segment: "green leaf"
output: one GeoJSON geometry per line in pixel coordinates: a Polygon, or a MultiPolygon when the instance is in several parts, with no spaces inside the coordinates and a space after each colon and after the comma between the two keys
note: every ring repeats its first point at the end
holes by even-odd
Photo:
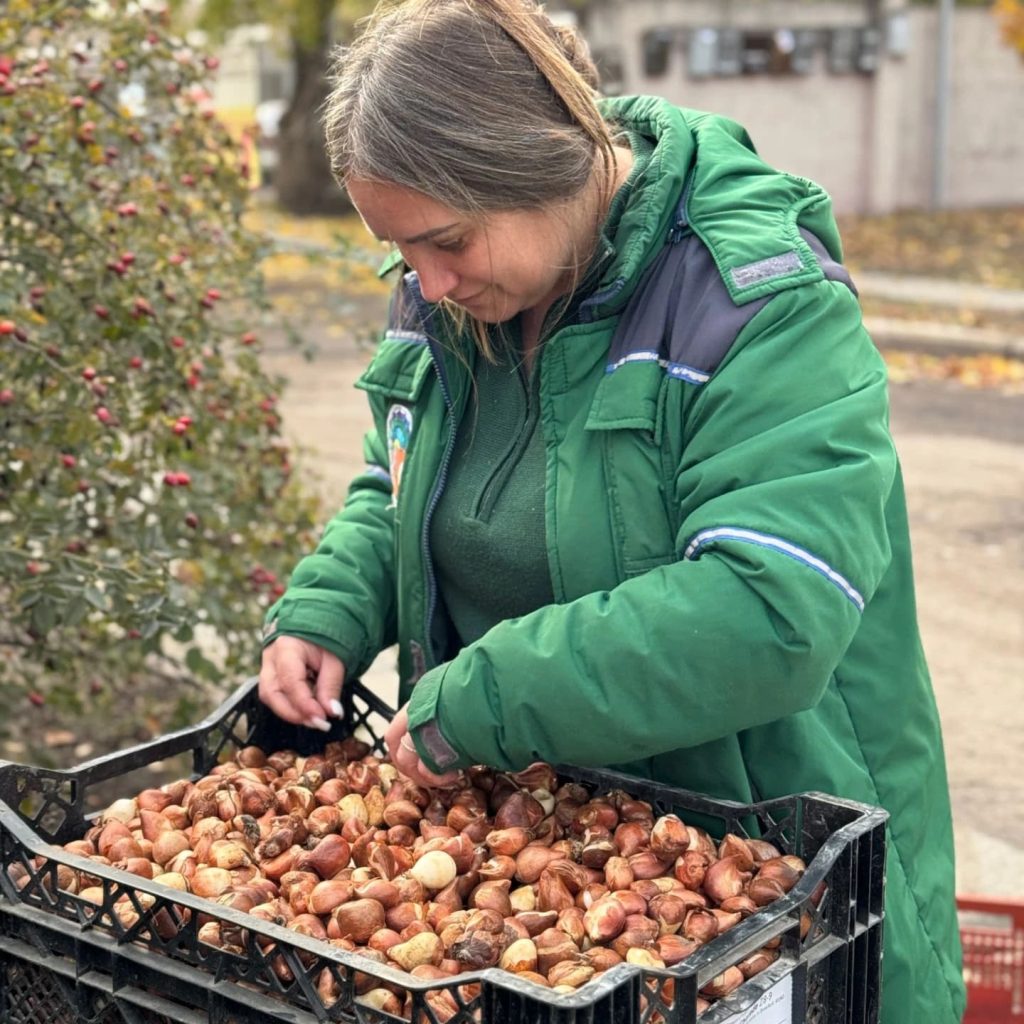
{"type": "Polygon", "coordinates": [[[88,603],[80,598],[74,598],[68,604],[65,609],[63,617],[65,624],[69,626],[76,626],[80,624],[86,616],[89,607],[88,603]]]}
{"type": "Polygon", "coordinates": [[[56,610],[50,600],[41,600],[32,608],[30,620],[33,633],[39,637],[45,637],[56,625],[58,620],[56,610]]]}

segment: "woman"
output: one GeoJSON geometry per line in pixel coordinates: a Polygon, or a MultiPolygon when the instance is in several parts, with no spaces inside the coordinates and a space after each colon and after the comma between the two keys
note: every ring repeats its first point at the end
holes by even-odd
{"type": "Polygon", "coordinates": [[[864,330],[826,195],[813,185],[764,166],[738,125],[647,97],[596,101],[592,68],[579,47],[526,0],[410,0],[379,13],[340,62],[325,121],[332,166],[369,228],[409,271],[398,285],[385,338],[363,378],[376,421],[366,445],[368,467],[268,618],[259,692],[288,721],[326,728],[345,677],[357,677],[383,647],[398,641],[401,707],[386,736],[399,768],[428,784],[444,784],[474,762],[510,769],[538,760],[615,767],[721,798],[749,801],[814,789],[883,806],[891,813],[882,1012],[892,1023],[958,1021],[963,1003],[953,891],[951,823],[938,718],[917,632],[902,484],[888,429],[885,369],[864,330]]]}

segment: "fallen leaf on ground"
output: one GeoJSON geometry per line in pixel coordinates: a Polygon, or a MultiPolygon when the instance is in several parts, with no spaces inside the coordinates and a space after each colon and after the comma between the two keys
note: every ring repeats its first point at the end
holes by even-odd
{"type": "Polygon", "coordinates": [[[996,354],[937,356],[932,354],[903,350],[883,349],[882,353],[888,368],[890,381],[897,383],[908,383],[917,380],[949,380],[969,388],[996,389],[1009,393],[1024,393],[1024,361],[996,354]]]}

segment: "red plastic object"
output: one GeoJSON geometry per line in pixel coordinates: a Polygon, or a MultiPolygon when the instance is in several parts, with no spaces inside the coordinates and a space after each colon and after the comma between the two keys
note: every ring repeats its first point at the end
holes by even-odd
{"type": "Polygon", "coordinates": [[[967,986],[967,1009],[963,1024],[1024,1024],[1024,902],[971,896],[957,896],[957,903],[964,958],[964,976],[967,986]]]}

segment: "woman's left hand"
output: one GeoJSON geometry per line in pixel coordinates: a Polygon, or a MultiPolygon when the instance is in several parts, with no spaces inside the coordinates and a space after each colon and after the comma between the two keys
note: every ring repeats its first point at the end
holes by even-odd
{"type": "Polygon", "coordinates": [[[408,729],[408,719],[406,708],[402,707],[396,713],[385,733],[385,740],[391,760],[402,773],[418,784],[427,788],[436,788],[450,786],[458,782],[462,774],[459,770],[437,775],[429,770],[420,758],[408,729]]]}

